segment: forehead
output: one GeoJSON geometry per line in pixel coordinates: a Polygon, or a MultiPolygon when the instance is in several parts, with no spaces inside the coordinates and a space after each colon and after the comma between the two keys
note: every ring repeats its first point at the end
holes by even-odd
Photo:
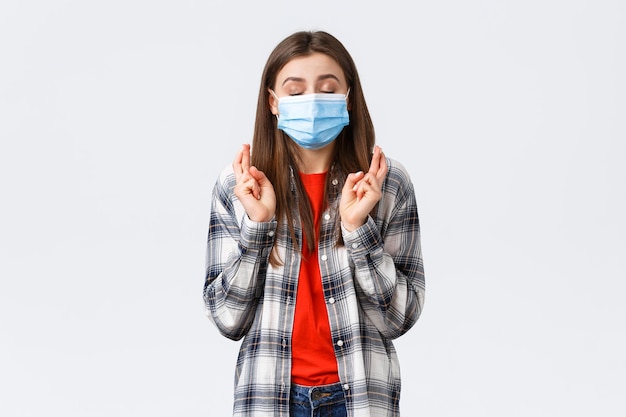
{"type": "Polygon", "coordinates": [[[339,79],[341,83],[345,85],[345,77],[343,71],[337,61],[325,54],[319,53],[313,53],[313,54],[294,58],[285,64],[277,75],[277,85],[281,85],[287,78],[301,78],[308,82],[312,82],[318,79],[318,77],[330,74],[334,75],[339,79]]]}

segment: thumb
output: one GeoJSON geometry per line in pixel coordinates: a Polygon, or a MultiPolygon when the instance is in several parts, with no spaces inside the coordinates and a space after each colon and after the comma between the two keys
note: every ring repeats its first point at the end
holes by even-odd
{"type": "Polygon", "coordinates": [[[359,172],[349,174],[346,179],[344,186],[344,190],[348,189],[353,190],[355,186],[355,185],[364,175],[365,174],[361,171],[357,171],[359,172]]]}
{"type": "Polygon", "coordinates": [[[267,185],[269,182],[269,180],[263,172],[259,170],[254,166],[252,166],[248,169],[250,174],[259,184],[261,186],[267,185]]]}

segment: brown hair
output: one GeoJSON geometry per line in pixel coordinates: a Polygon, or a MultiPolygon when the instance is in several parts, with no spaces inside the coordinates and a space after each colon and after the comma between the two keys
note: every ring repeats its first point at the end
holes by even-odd
{"type": "MultiPolygon", "coordinates": [[[[312,248],[314,235],[313,216],[309,201],[298,174],[291,175],[291,169],[297,169],[299,159],[298,146],[283,132],[277,128],[277,121],[269,105],[268,89],[274,90],[278,73],[293,58],[310,55],[316,52],[326,54],[335,60],[342,69],[350,91],[348,98],[350,122],[336,139],[333,160],[333,175],[337,175],[341,185],[349,172],[368,171],[373,147],[375,142],[374,128],[366,104],[356,67],[349,53],[339,40],[324,31],[300,31],[289,36],[279,43],[271,53],[264,68],[259,92],[252,146],[251,163],[265,173],[273,185],[277,198],[276,217],[279,223],[286,221],[291,239],[297,250],[297,241],[293,222],[295,210],[298,210],[308,247],[312,248]],[[291,186],[292,177],[295,182],[297,199],[293,196],[291,186]]],[[[280,263],[274,250],[270,261],[274,266],[280,263]]],[[[327,175],[326,191],[331,189],[329,182],[335,177],[327,175]]]]}

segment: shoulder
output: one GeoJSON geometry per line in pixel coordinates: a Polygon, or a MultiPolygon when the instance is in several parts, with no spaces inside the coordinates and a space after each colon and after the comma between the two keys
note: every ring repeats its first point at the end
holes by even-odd
{"type": "Polygon", "coordinates": [[[227,165],[229,166],[224,167],[221,172],[220,172],[216,181],[215,188],[217,190],[231,190],[234,186],[236,182],[233,170],[232,165],[227,165]]]}
{"type": "MultiPolygon", "coordinates": [[[[388,168],[388,172],[382,187],[382,196],[379,205],[377,216],[384,224],[389,222],[398,215],[403,218],[416,209],[416,203],[413,184],[409,174],[404,165],[396,160],[386,157],[388,168]]],[[[386,226],[381,226],[381,230],[386,230],[386,226]]]]}
{"type": "Polygon", "coordinates": [[[385,186],[390,187],[399,191],[403,189],[412,188],[412,182],[409,174],[404,165],[398,161],[392,158],[386,157],[388,167],[388,171],[387,176],[385,180],[385,186]]]}
{"type": "Polygon", "coordinates": [[[212,191],[214,202],[219,201],[222,206],[231,207],[236,199],[234,192],[234,188],[236,184],[236,181],[232,166],[229,165],[222,169],[217,178],[212,191]]]}

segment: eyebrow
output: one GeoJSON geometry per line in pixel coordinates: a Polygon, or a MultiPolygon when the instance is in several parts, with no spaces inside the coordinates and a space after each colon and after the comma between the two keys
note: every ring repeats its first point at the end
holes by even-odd
{"type": "Polygon", "coordinates": [[[306,81],[302,78],[296,77],[287,77],[283,82],[281,85],[283,85],[287,83],[289,81],[300,82],[304,82],[306,81]]]}
{"type": "MultiPolygon", "coordinates": [[[[324,75],[320,75],[317,79],[317,81],[319,81],[327,79],[334,79],[338,82],[340,82],[337,76],[333,74],[322,74],[324,75]]],[[[299,77],[288,77],[283,81],[282,85],[284,85],[289,81],[299,82],[303,82],[307,81],[303,78],[299,77]]]]}
{"type": "Polygon", "coordinates": [[[319,81],[327,79],[334,79],[338,82],[340,82],[340,81],[337,76],[333,75],[335,74],[327,74],[321,75],[318,77],[318,81],[319,81]]]}

